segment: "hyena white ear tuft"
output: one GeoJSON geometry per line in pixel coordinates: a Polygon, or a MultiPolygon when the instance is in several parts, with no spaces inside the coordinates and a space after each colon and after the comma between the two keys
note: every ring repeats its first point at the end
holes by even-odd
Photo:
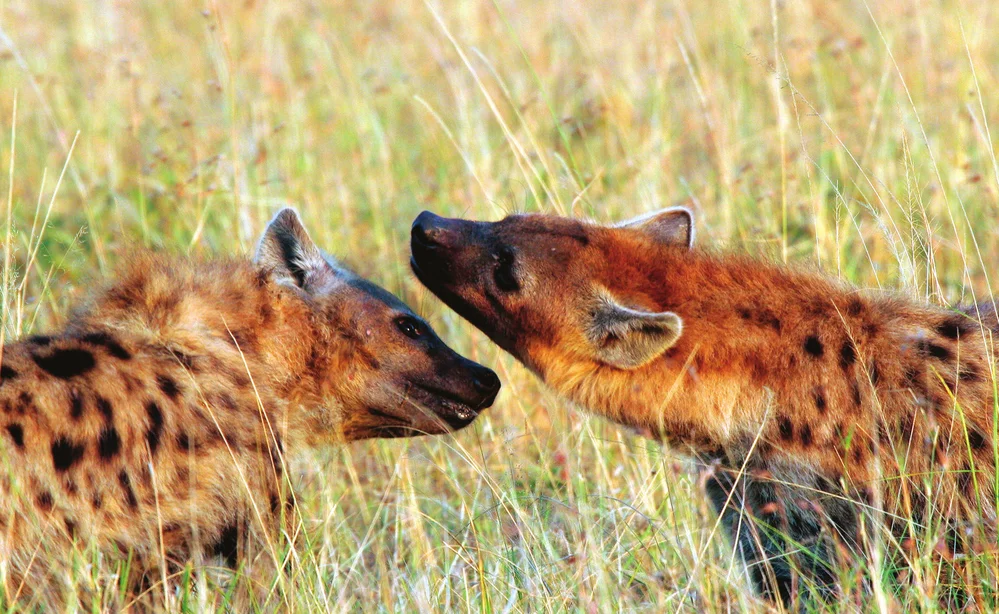
{"type": "Polygon", "coordinates": [[[308,292],[314,291],[337,276],[337,270],[327,261],[306,230],[297,212],[291,208],[284,208],[274,217],[265,230],[258,245],[254,260],[260,267],[271,270],[278,282],[297,287],[308,292]]]}
{"type": "Polygon", "coordinates": [[[637,229],[643,231],[660,243],[672,245],[682,245],[690,248],[694,245],[695,233],[694,219],[692,211],[684,207],[671,207],[639,216],[616,224],[615,227],[637,229]]]}
{"type": "Polygon", "coordinates": [[[634,309],[622,305],[611,297],[605,295],[599,297],[588,315],[587,335],[598,360],[621,369],[635,369],[652,361],[675,344],[682,334],[682,319],[674,312],[652,312],[634,309]]]}

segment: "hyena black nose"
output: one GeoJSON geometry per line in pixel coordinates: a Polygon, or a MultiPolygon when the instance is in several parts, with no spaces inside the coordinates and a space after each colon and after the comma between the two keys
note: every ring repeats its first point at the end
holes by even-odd
{"type": "Polygon", "coordinates": [[[424,211],[414,220],[411,231],[411,239],[414,244],[425,248],[448,247],[453,243],[454,226],[457,221],[441,217],[429,211],[424,211]]]}
{"type": "Polygon", "coordinates": [[[478,393],[483,396],[482,408],[487,407],[492,403],[501,386],[501,383],[497,375],[491,370],[485,367],[478,366],[472,373],[472,383],[478,393]]]}

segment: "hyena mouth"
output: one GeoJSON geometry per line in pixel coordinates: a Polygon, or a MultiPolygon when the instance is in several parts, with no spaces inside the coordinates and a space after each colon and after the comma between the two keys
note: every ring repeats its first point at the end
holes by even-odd
{"type": "Polygon", "coordinates": [[[416,384],[410,391],[410,395],[416,403],[430,410],[439,418],[448,424],[454,431],[469,425],[478,415],[483,407],[476,407],[452,394],[438,388],[416,384]]]}
{"type": "Polygon", "coordinates": [[[421,435],[422,433],[413,427],[411,420],[373,407],[369,407],[365,410],[372,416],[379,419],[382,423],[370,428],[375,433],[378,438],[406,438],[421,435]]]}

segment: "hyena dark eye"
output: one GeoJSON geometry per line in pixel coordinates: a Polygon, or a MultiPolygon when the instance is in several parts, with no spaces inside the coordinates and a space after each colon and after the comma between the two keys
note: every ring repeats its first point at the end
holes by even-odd
{"type": "Polygon", "coordinates": [[[398,329],[404,334],[412,339],[418,339],[425,334],[425,329],[422,323],[412,317],[404,316],[396,319],[395,323],[398,329]]]}
{"type": "Polygon", "coordinates": [[[513,266],[514,264],[514,252],[508,247],[504,246],[499,249],[495,256],[494,280],[496,285],[501,291],[508,292],[514,292],[519,290],[520,286],[514,274],[513,266]]]}

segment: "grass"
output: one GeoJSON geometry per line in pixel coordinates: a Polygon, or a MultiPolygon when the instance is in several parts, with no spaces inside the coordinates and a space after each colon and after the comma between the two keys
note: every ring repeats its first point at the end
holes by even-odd
{"type": "MultiPolygon", "coordinates": [[[[525,2],[286,2],[209,0],[203,3],[0,0],[0,163],[4,202],[3,339],[60,326],[91,283],[139,244],[180,252],[249,252],[264,222],[282,205],[297,205],[320,244],[417,308],[458,350],[497,369],[506,385],[497,405],[468,431],[436,439],[361,443],[304,456],[295,475],[313,538],[301,554],[303,566],[268,607],[304,611],[463,611],[468,612],[761,611],[726,540],[683,464],[657,445],[569,407],[418,285],[408,270],[408,226],[420,210],[492,220],[512,211],[549,211],[610,221],[679,202],[697,211],[700,242],[819,269],[852,282],[946,303],[990,296],[989,278],[999,262],[999,170],[992,133],[998,120],[999,13],[988,2],[747,2],[525,2]]],[[[834,610],[900,611],[933,609],[932,555],[925,554],[920,580],[901,588],[884,585],[867,604],[833,603],[834,610]]],[[[121,565],[81,550],[70,578],[94,611],[113,601],[121,565]]],[[[170,577],[164,604],[181,611],[226,609],[226,593],[208,578],[170,577]]]]}

